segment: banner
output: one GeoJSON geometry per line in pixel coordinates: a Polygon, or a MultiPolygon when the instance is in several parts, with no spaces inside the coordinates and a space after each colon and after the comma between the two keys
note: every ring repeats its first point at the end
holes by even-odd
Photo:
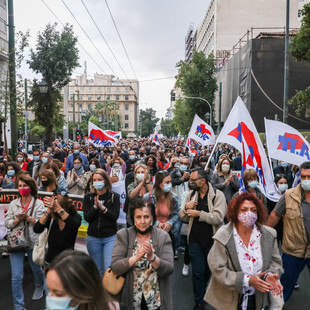
{"type": "Polygon", "coordinates": [[[266,139],[269,157],[275,159],[283,161],[300,166],[304,162],[310,160],[310,155],[309,153],[310,145],[300,132],[288,125],[279,121],[265,119],[266,139]]]}
{"type": "Polygon", "coordinates": [[[91,122],[88,122],[88,142],[93,144],[94,146],[99,147],[105,147],[114,146],[114,144],[118,143],[118,140],[115,138],[105,133],[105,131],[104,131],[97,126],[91,122]]]}
{"type": "Polygon", "coordinates": [[[104,133],[114,138],[118,139],[122,139],[122,133],[121,131],[117,132],[110,130],[105,130],[104,133]]]}
{"type": "Polygon", "coordinates": [[[214,145],[215,143],[215,136],[212,127],[202,120],[196,113],[190,130],[188,135],[188,139],[193,139],[195,140],[204,146],[207,145],[214,145]]]}
{"type": "Polygon", "coordinates": [[[112,183],[112,188],[113,192],[118,193],[120,196],[120,212],[119,217],[117,221],[118,224],[126,224],[126,213],[123,211],[124,209],[125,202],[126,198],[126,194],[125,181],[118,181],[120,182],[112,183]]]}
{"type": "MultiPolygon", "coordinates": [[[[227,143],[239,150],[242,155],[242,164],[241,177],[245,169],[252,168],[258,173],[260,183],[259,186],[260,190],[271,200],[276,201],[280,198],[280,194],[277,191],[265,151],[253,121],[245,105],[240,97],[238,97],[218,137],[217,142],[223,143],[227,143]]],[[[242,183],[242,177],[241,179],[241,185],[242,183]]]]}

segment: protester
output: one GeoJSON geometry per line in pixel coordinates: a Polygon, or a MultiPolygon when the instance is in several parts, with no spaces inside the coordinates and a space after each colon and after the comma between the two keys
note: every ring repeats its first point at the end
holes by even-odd
{"type": "Polygon", "coordinates": [[[49,170],[54,173],[55,176],[57,181],[58,186],[58,190],[61,194],[63,192],[67,193],[68,191],[67,187],[68,187],[67,181],[66,180],[63,174],[61,174],[61,172],[58,167],[54,162],[54,160],[46,164],[46,169],[49,170]]]}
{"type": "Polygon", "coordinates": [[[95,261],[102,278],[105,271],[111,264],[112,251],[116,238],[117,224],[117,220],[119,216],[120,206],[120,196],[112,191],[112,185],[107,174],[103,169],[99,168],[94,171],[90,180],[91,188],[90,193],[87,193],[84,198],[83,206],[84,220],[89,223],[87,234],[87,249],[89,253],[95,261]]]}
{"type": "Polygon", "coordinates": [[[173,271],[173,253],[170,236],[164,231],[153,226],[156,220],[155,208],[152,203],[141,200],[136,200],[131,212],[131,216],[134,227],[120,230],[117,234],[117,239],[113,248],[112,269],[118,275],[126,274],[125,283],[121,293],[121,302],[129,309],[137,310],[144,309],[173,310],[172,297],[172,289],[170,280],[170,276],[173,271]]]}
{"type": "Polygon", "coordinates": [[[211,249],[208,256],[208,263],[212,273],[212,277],[206,293],[205,300],[211,305],[217,309],[254,309],[258,310],[263,309],[270,304],[270,294],[274,294],[279,295],[283,288],[279,281],[279,276],[283,271],[281,261],[276,241],[276,231],[263,225],[267,216],[266,209],[262,202],[255,195],[248,193],[243,193],[232,200],[228,206],[227,216],[229,223],[221,228],[214,236],[214,244],[211,249]]]}
{"type": "Polygon", "coordinates": [[[67,156],[65,172],[67,175],[68,171],[69,171],[73,169],[74,165],[74,159],[78,157],[80,157],[81,158],[83,167],[85,171],[87,171],[89,164],[86,155],[80,152],[81,150],[80,144],[78,143],[74,143],[73,148],[73,153],[67,156]]]}
{"type": "Polygon", "coordinates": [[[33,228],[35,233],[42,233],[46,227],[46,230],[50,228],[48,238],[48,248],[45,259],[45,262],[48,266],[58,254],[67,249],[74,249],[74,245],[79,227],[80,227],[82,218],[77,212],[72,200],[68,195],[61,196],[59,193],[57,196],[44,198],[44,204],[47,208],[47,210],[44,214],[35,224],[33,228]],[[52,226],[50,227],[51,220],[53,220],[52,226]]]}
{"type": "Polygon", "coordinates": [[[52,154],[53,159],[57,159],[61,162],[64,163],[66,155],[66,154],[60,147],[56,146],[55,146],[53,150],[53,156],[52,154]]]}
{"type": "Polygon", "coordinates": [[[17,157],[17,164],[20,166],[21,170],[26,171],[27,171],[27,167],[28,163],[26,160],[23,152],[18,152],[17,157]]]}
{"type": "Polygon", "coordinates": [[[20,197],[12,201],[9,205],[5,220],[5,224],[7,228],[17,232],[20,228],[26,230],[29,237],[29,246],[27,249],[15,251],[10,253],[10,257],[12,278],[12,291],[14,308],[18,310],[20,309],[24,309],[23,276],[25,252],[27,255],[29,264],[34,276],[35,290],[32,299],[35,300],[42,298],[44,289],[44,276],[41,267],[35,264],[32,260],[32,253],[34,244],[38,238],[37,234],[33,232],[32,226],[42,217],[46,210],[43,203],[40,199],[37,199],[37,188],[34,180],[29,175],[23,174],[19,176],[16,186],[18,190],[20,197]]]}
{"type": "Polygon", "coordinates": [[[40,180],[42,185],[39,189],[39,191],[41,191],[53,193],[55,194],[60,193],[58,186],[57,180],[55,174],[51,171],[46,169],[41,173],[40,180]]]}
{"type": "Polygon", "coordinates": [[[119,181],[123,181],[125,179],[126,171],[126,165],[123,159],[119,156],[119,152],[115,151],[111,160],[108,161],[105,166],[107,172],[111,179],[111,182],[114,183],[119,181]]]}
{"type": "Polygon", "coordinates": [[[34,178],[35,181],[38,181],[39,179],[39,173],[40,167],[42,163],[41,159],[40,158],[40,154],[39,150],[35,149],[34,151],[33,149],[33,160],[30,161],[27,166],[27,170],[32,178],[34,178]]]}
{"type": "Polygon", "coordinates": [[[15,184],[16,178],[17,173],[22,170],[21,169],[20,167],[17,163],[13,162],[8,162],[5,168],[5,176],[2,182],[1,187],[1,188],[6,189],[11,189],[15,188],[15,184]]]}
{"type": "Polygon", "coordinates": [[[294,177],[292,171],[292,165],[285,161],[279,161],[279,165],[273,169],[273,173],[275,176],[280,174],[284,175],[287,181],[288,187],[288,188],[292,188],[293,180],[294,182],[294,177]]]}
{"type": "Polygon", "coordinates": [[[135,168],[135,164],[137,161],[136,153],[135,150],[130,150],[128,155],[129,155],[129,159],[125,162],[126,164],[126,174],[130,173],[128,172],[133,172],[135,168]]]}

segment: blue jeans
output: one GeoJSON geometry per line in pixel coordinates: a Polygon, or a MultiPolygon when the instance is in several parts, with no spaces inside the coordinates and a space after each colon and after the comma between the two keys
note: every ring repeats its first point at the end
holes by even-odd
{"type": "Polygon", "coordinates": [[[194,292],[194,297],[196,304],[204,304],[204,298],[203,300],[205,294],[208,281],[211,274],[207,261],[207,254],[209,253],[204,253],[202,247],[197,243],[189,243],[188,247],[190,259],[192,266],[192,277],[194,292]]]}
{"type": "Polygon", "coordinates": [[[281,282],[283,286],[283,291],[284,301],[286,302],[290,297],[293,292],[295,284],[296,284],[299,276],[302,271],[307,264],[309,270],[310,272],[310,258],[301,258],[297,257],[284,253],[282,255],[282,260],[284,272],[281,277],[281,282]]]}
{"type": "Polygon", "coordinates": [[[102,278],[107,268],[112,265],[111,264],[112,254],[114,244],[116,240],[116,235],[104,238],[98,238],[87,235],[87,249],[91,257],[92,257],[96,264],[100,274],[102,278]]]}
{"type": "Polygon", "coordinates": [[[171,230],[173,237],[173,245],[174,251],[179,249],[179,248],[181,244],[181,237],[180,232],[182,224],[181,220],[179,218],[176,223],[172,226],[171,230]]]}
{"type": "Polygon", "coordinates": [[[10,258],[12,277],[12,288],[13,302],[15,310],[22,309],[24,306],[23,279],[24,275],[24,264],[25,252],[27,253],[28,257],[29,264],[32,270],[34,276],[35,288],[40,287],[44,285],[44,275],[41,267],[32,261],[32,249],[11,253],[10,254],[10,258]]]}

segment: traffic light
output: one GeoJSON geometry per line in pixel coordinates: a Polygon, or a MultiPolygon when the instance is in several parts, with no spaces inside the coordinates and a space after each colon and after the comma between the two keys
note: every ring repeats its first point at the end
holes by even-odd
{"type": "Polygon", "coordinates": [[[175,101],[175,92],[171,92],[171,101],[175,101]]]}

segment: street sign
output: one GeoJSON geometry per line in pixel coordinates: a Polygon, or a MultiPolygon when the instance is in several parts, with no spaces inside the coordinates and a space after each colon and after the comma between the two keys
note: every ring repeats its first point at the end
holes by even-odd
{"type": "Polygon", "coordinates": [[[76,139],[80,140],[78,139],[81,139],[81,137],[82,136],[78,135],[77,134],[76,139]]]}

